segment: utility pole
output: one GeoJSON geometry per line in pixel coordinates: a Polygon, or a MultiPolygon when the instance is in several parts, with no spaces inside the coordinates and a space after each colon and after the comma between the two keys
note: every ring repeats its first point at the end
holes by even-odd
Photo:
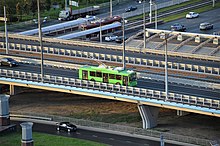
{"type": "Polygon", "coordinates": [[[6,54],[10,53],[9,52],[8,43],[8,35],[7,26],[7,22],[6,9],[6,0],[4,2],[4,15],[5,29],[5,36],[6,50],[6,54]]]}
{"type": "Polygon", "coordinates": [[[146,47],[146,22],[145,9],[145,0],[143,3],[143,24],[144,38],[144,50],[146,47]]]}
{"type": "Polygon", "coordinates": [[[110,0],[110,17],[112,17],[112,0],[110,0]]]}
{"type": "Polygon", "coordinates": [[[215,0],[213,0],[213,7],[215,7],[215,0]]]}
{"type": "Polygon", "coordinates": [[[122,18],[123,22],[123,25],[122,23],[123,27],[123,31],[122,29],[123,33],[123,59],[122,57],[123,61],[123,70],[127,69],[126,68],[125,57],[125,26],[124,13],[123,16],[123,20],[122,18]]]}
{"type": "Polygon", "coordinates": [[[152,0],[150,0],[149,5],[150,3],[150,14],[149,12],[150,19],[150,23],[152,23],[152,0]]]}
{"type": "Polygon", "coordinates": [[[168,98],[168,65],[167,61],[168,63],[167,50],[167,35],[165,32],[165,88],[166,96],[165,100],[169,99],[168,98]]]}
{"type": "Polygon", "coordinates": [[[101,19],[99,17],[100,29],[100,43],[102,43],[102,28],[101,19]]]}
{"type": "Polygon", "coordinates": [[[155,7],[155,29],[157,29],[157,4],[155,3],[153,3],[155,7]]]}
{"type": "Polygon", "coordinates": [[[67,0],[65,0],[65,11],[67,8],[67,0]]]}
{"type": "Polygon", "coordinates": [[[41,53],[41,80],[43,83],[44,79],[44,75],[43,60],[43,52],[42,37],[41,23],[40,16],[40,5],[39,0],[37,0],[38,14],[38,22],[39,36],[40,45],[41,53]]]}

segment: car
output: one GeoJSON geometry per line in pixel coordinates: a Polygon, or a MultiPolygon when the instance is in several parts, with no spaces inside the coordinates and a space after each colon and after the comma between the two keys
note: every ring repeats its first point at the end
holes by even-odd
{"type": "Polygon", "coordinates": [[[114,41],[119,37],[117,36],[106,36],[105,39],[105,41],[110,42],[110,41],[114,41]]]}
{"type": "Polygon", "coordinates": [[[188,12],[190,13],[186,14],[186,18],[189,19],[195,18],[199,17],[199,14],[195,12],[188,12]]]}
{"type": "Polygon", "coordinates": [[[178,23],[174,23],[176,24],[171,25],[171,30],[174,31],[185,31],[186,29],[187,28],[183,25],[178,23]]]}
{"type": "MultiPolygon", "coordinates": [[[[123,43],[123,36],[120,36],[116,38],[115,41],[117,43],[123,43]]],[[[125,41],[127,39],[125,36],[125,41]]]]}
{"type": "Polygon", "coordinates": [[[138,8],[136,7],[131,6],[126,9],[124,10],[127,12],[129,12],[134,11],[138,8]]]}
{"type": "Polygon", "coordinates": [[[62,131],[72,132],[77,130],[77,126],[69,122],[61,122],[56,124],[58,125],[57,130],[57,131],[64,130],[62,131]]]}
{"type": "Polygon", "coordinates": [[[4,66],[2,65],[7,66],[11,66],[9,67],[17,66],[20,64],[15,60],[11,58],[1,58],[0,61],[0,66],[4,66]]]}
{"type": "Polygon", "coordinates": [[[142,3],[144,1],[142,0],[136,0],[137,3],[142,3]]]}
{"type": "Polygon", "coordinates": [[[202,30],[206,30],[213,29],[213,24],[206,22],[202,23],[201,23],[199,27],[201,31],[202,30]]]}

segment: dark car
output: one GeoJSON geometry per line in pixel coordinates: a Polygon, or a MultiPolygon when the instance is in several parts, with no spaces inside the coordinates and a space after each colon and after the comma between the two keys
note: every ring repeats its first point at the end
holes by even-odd
{"type": "Polygon", "coordinates": [[[129,7],[124,11],[129,12],[134,11],[138,8],[136,7],[131,6],[129,7]]]}
{"type": "Polygon", "coordinates": [[[3,65],[12,67],[13,66],[18,66],[19,65],[18,62],[11,58],[1,58],[0,61],[0,66],[2,66],[3,65]]]}
{"type": "Polygon", "coordinates": [[[199,27],[201,31],[202,30],[206,30],[213,29],[213,24],[211,24],[207,22],[203,23],[201,23],[199,27]]]}
{"type": "Polygon", "coordinates": [[[183,25],[178,23],[174,23],[176,24],[171,25],[171,30],[174,31],[185,31],[186,29],[187,28],[183,25]]]}
{"type": "MultiPolygon", "coordinates": [[[[123,36],[120,36],[116,38],[115,41],[117,43],[123,43],[123,36]]],[[[125,36],[125,41],[127,39],[125,36]]]]}
{"type": "Polygon", "coordinates": [[[57,130],[58,131],[63,130],[69,132],[76,131],[77,130],[77,126],[73,124],[72,124],[69,122],[61,122],[56,124],[58,125],[57,130]]]}

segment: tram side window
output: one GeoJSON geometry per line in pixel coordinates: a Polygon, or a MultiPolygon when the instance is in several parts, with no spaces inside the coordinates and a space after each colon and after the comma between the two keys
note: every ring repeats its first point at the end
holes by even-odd
{"type": "Polygon", "coordinates": [[[94,71],[90,71],[90,76],[95,76],[95,72],[94,71]]]}
{"type": "Polygon", "coordinates": [[[115,75],[113,74],[109,74],[109,79],[115,79],[115,75]]]}
{"type": "Polygon", "coordinates": [[[121,75],[116,75],[116,80],[121,80],[121,75]]]}
{"type": "Polygon", "coordinates": [[[100,72],[96,72],[96,77],[102,77],[102,73],[100,72]]]}

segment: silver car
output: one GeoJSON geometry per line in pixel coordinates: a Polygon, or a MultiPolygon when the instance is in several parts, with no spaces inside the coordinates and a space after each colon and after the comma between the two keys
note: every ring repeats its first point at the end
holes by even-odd
{"type": "Polygon", "coordinates": [[[199,27],[201,31],[202,30],[206,30],[213,29],[213,24],[211,24],[207,22],[203,23],[201,23],[199,27]]]}

